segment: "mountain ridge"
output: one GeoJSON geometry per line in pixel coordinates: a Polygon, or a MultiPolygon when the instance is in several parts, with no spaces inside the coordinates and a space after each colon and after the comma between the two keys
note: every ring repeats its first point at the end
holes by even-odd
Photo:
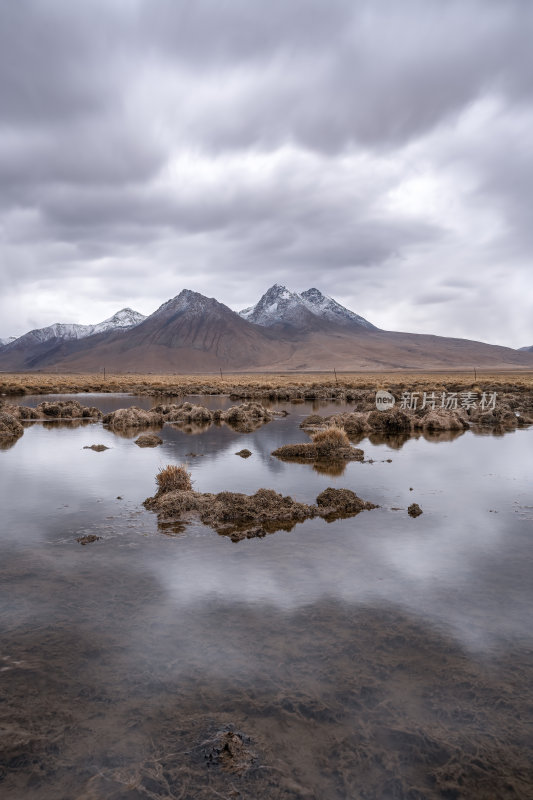
{"type": "Polygon", "coordinates": [[[257,304],[239,313],[213,298],[185,289],[159,306],[154,312],[132,326],[99,331],[80,338],[20,341],[0,348],[0,370],[20,371],[37,369],[76,372],[99,372],[103,367],[116,372],[141,372],[211,373],[220,371],[316,371],[336,369],[341,371],[433,369],[522,367],[533,368],[533,354],[471,340],[381,330],[314,288],[298,294],[276,283],[265,293],[257,304]],[[265,324],[255,323],[245,316],[261,319],[265,324]]]}
{"type": "Polygon", "coordinates": [[[323,294],[320,290],[314,287],[299,293],[290,291],[283,284],[275,284],[264,293],[256,304],[238,312],[246,320],[263,327],[272,327],[278,325],[284,325],[299,328],[304,328],[316,327],[319,320],[344,325],[351,325],[374,330],[378,330],[373,324],[359,315],[343,306],[332,298],[323,294]]]}
{"type": "Polygon", "coordinates": [[[68,340],[85,338],[97,334],[113,330],[132,328],[147,318],[139,312],[127,307],[120,310],[110,317],[99,323],[86,325],[75,323],[54,323],[46,327],[33,329],[18,337],[11,337],[2,346],[7,347],[16,344],[22,344],[42,343],[54,339],[68,340]]]}

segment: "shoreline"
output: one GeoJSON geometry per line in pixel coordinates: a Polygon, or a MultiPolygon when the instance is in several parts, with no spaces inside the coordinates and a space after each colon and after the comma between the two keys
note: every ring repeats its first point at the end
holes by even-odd
{"type": "Polygon", "coordinates": [[[230,373],[220,376],[213,373],[197,374],[115,374],[105,375],[90,373],[0,373],[0,396],[43,394],[121,393],[154,395],[223,394],[239,397],[254,396],[267,396],[271,392],[285,393],[289,399],[303,392],[313,391],[333,399],[343,397],[348,389],[356,390],[385,388],[396,391],[443,387],[450,389],[475,388],[522,392],[533,391],[533,370],[444,371],[410,371],[331,373],[320,372],[292,373],[230,373]]]}

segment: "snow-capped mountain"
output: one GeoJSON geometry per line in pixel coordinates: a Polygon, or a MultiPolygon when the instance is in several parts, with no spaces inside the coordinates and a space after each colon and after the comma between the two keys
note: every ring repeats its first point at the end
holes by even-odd
{"type": "Polygon", "coordinates": [[[185,289],[146,318],[127,308],[97,326],[59,325],[34,331],[0,348],[0,371],[58,370],[76,372],[99,372],[104,366],[109,372],[214,373],[231,371],[276,372],[290,370],[297,372],[342,370],[432,369],[473,364],[495,368],[506,366],[532,367],[533,354],[472,341],[429,335],[402,333],[378,329],[315,288],[296,293],[277,284],[269,289],[256,305],[239,314],[217,300],[185,289]],[[60,338],[63,333],[72,338],[60,338]]]}
{"type": "Polygon", "coordinates": [[[367,320],[359,315],[343,306],[329,296],[325,296],[317,288],[311,288],[301,293],[301,297],[312,312],[325,319],[336,322],[349,322],[357,324],[368,329],[377,330],[375,326],[367,320]]]}
{"type": "Polygon", "coordinates": [[[146,319],[146,316],[130,308],[124,308],[117,312],[111,317],[93,326],[87,326],[94,328],[89,335],[105,332],[111,330],[120,330],[134,327],[146,319]]]}
{"type": "Polygon", "coordinates": [[[250,322],[266,327],[282,323],[288,323],[292,325],[298,325],[304,323],[309,314],[309,310],[299,294],[290,291],[284,286],[276,284],[267,290],[256,305],[239,312],[240,316],[250,322]]]}
{"type": "Polygon", "coordinates": [[[217,301],[192,290],[184,289],[176,296],[162,304],[151,316],[181,312],[186,311],[192,314],[203,314],[215,304],[221,305],[217,301]]]}
{"type": "Polygon", "coordinates": [[[18,337],[10,336],[12,337],[4,338],[0,338],[0,347],[4,346],[11,343],[13,341],[18,337]]]}
{"type": "Polygon", "coordinates": [[[331,298],[322,294],[318,289],[314,288],[309,289],[299,294],[288,290],[285,286],[276,284],[267,290],[256,305],[245,309],[239,312],[241,317],[258,325],[268,327],[279,324],[288,324],[295,326],[306,324],[313,320],[319,319],[345,325],[355,325],[376,331],[375,326],[362,317],[346,308],[331,298]]]}
{"type": "Polygon", "coordinates": [[[73,323],[56,323],[40,329],[35,329],[6,343],[6,346],[30,345],[58,339],[65,341],[85,338],[92,335],[117,330],[124,330],[134,327],[139,324],[145,319],[144,315],[129,308],[125,308],[119,311],[111,317],[99,323],[91,325],[85,325],[73,323]]]}

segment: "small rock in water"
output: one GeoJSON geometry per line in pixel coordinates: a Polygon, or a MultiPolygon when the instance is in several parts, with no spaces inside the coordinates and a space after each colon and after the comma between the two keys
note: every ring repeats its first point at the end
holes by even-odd
{"type": "Polygon", "coordinates": [[[84,449],[90,449],[96,452],[101,452],[109,449],[111,449],[106,446],[102,444],[94,444],[90,446],[84,446],[83,450],[84,449]]]}
{"type": "Polygon", "coordinates": [[[251,456],[252,452],[245,448],[235,453],[237,455],[243,458],[247,458],[251,456]]]}
{"type": "Polygon", "coordinates": [[[80,537],[79,537],[75,540],[82,545],[84,545],[89,544],[102,539],[102,537],[92,534],[91,534],[80,537]]]}
{"type": "Polygon", "coordinates": [[[416,517],[422,514],[423,512],[419,505],[416,503],[412,503],[408,508],[408,514],[412,517],[416,517]]]}

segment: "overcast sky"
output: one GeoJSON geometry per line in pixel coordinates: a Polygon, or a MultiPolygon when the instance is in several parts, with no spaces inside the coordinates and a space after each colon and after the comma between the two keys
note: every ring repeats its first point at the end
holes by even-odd
{"type": "Polygon", "coordinates": [[[315,285],[382,328],[467,337],[517,347],[533,343],[533,1],[513,0],[217,0],[0,0],[0,336],[16,335],[55,322],[97,322],[128,305],[146,314],[184,288],[195,289],[238,309],[251,304],[275,281],[299,291],[315,285]]]}

